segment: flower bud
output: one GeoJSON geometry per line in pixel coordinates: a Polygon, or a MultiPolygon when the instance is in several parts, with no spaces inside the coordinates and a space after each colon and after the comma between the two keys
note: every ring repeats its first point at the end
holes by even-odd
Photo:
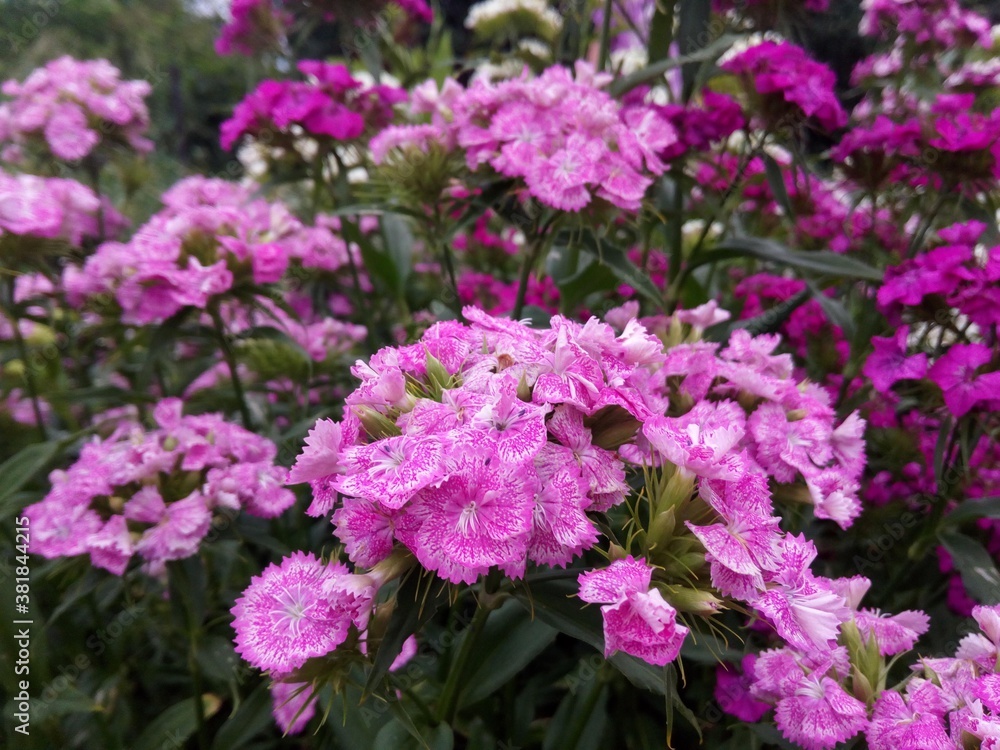
{"type": "Polygon", "coordinates": [[[366,432],[372,440],[377,440],[402,435],[401,431],[394,422],[384,415],[370,407],[364,406],[359,406],[355,408],[355,412],[366,432]]]}
{"type": "Polygon", "coordinates": [[[717,614],[723,607],[723,601],[710,592],[686,587],[677,587],[670,590],[661,590],[666,601],[679,611],[705,616],[711,616],[717,614]]]}

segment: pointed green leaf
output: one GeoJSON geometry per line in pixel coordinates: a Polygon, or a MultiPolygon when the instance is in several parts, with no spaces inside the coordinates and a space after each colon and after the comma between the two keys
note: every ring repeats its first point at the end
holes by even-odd
{"type": "Polygon", "coordinates": [[[990,605],[1000,603],[1000,573],[992,557],[985,547],[977,541],[954,530],[946,530],[939,533],[939,539],[951,556],[955,567],[961,575],[962,581],[967,591],[982,603],[990,605]]]}

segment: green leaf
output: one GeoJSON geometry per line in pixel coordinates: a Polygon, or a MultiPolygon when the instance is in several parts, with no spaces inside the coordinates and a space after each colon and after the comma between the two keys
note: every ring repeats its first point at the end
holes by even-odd
{"type": "Polygon", "coordinates": [[[37,475],[50,465],[63,448],[63,443],[58,440],[29,445],[0,465],[0,520],[6,519],[21,510],[22,498],[17,493],[37,475]]]}
{"type": "Polygon", "coordinates": [[[765,152],[759,153],[765,165],[765,175],[773,195],[775,199],[782,208],[787,218],[790,220],[794,219],[794,212],[784,179],[781,168],[771,155],[765,152]]]}
{"type": "Polygon", "coordinates": [[[653,283],[649,277],[631,261],[621,249],[598,238],[586,237],[584,243],[584,250],[597,258],[601,264],[609,268],[619,280],[631,286],[657,305],[658,309],[663,307],[663,293],[653,283]]]}
{"type": "Polygon", "coordinates": [[[401,291],[412,270],[412,256],[414,241],[408,222],[399,215],[393,214],[383,216],[380,223],[386,249],[386,253],[394,265],[400,285],[396,292],[401,291]]]}
{"type": "Polygon", "coordinates": [[[395,595],[395,606],[378,647],[372,667],[366,679],[364,693],[369,694],[380,684],[388,672],[392,663],[399,654],[406,639],[427,623],[447,600],[446,587],[439,585],[438,578],[428,581],[414,570],[404,577],[395,595]],[[424,593],[427,585],[433,586],[431,591],[425,598],[424,593]]]}
{"type": "Polygon", "coordinates": [[[243,746],[257,735],[269,728],[273,721],[271,714],[272,700],[266,682],[262,682],[239,706],[232,716],[218,729],[211,750],[235,750],[243,746]]]}
{"type": "Polygon", "coordinates": [[[565,315],[574,310],[591,294],[613,290],[618,283],[617,277],[609,267],[600,263],[588,259],[587,263],[578,271],[567,279],[557,282],[560,292],[560,303],[565,315]]]}
{"type": "Polygon", "coordinates": [[[668,57],[670,46],[673,40],[674,23],[677,0],[666,0],[662,4],[656,3],[654,13],[650,26],[648,49],[648,63],[655,63],[668,57]]]}
{"type": "Polygon", "coordinates": [[[469,662],[476,667],[463,681],[466,687],[461,694],[460,705],[471,705],[487,697],[505,684],[529,664],[554,641],[557,634],[556,629],[539,620],[533,620],[527,612],[514,601],[508,601],[491,614],[471,653],[469,662]]]}
{"type": "Polygon", "coordinates": [[[956,508],[944,516],[942,524],[953,526],[969,521],[985,518],[996,519],[1000,518],[1000,496],[983,498],[967,498],[956,508]]]}
{"type": "Polygon", "coordinates": [[[851,278],[875,282],[881,282],[884,278],[882,272],[854,258],[825,251],[794,251],[774,241],[760,238],[744,237],[724,240],[712,249],[701,253],[688,261],[687,271],[700,266],[727,260],[750,257],[784,266],[791,267],[824,275],[842,278],[851,278]]]}
{"type": "MultiPolygon", "coordinates": [[[[171,706],[150,723],[135,742],[131,746],[132,750],[160,750],[164,747],[183,747],[186,740],[192,736],[197,729],[197,719],[195,705],[195,698],[189,698],[171,706]]],[[[206,719],[214,715],[219,707],[218,701],[205,701],[205,715],[206,719]]]]}
{"type": "Polygon", "coordinates": [[[668,71],[686,64],[698,63],[715,58],[731,46],[736,41],[747,35],[724,34],[710,44],[692,54],[661,60],[651,64],[629,75],[618,79],[609,86],[609,92],[612,96],[619,97],[627,93],[633,89],[650,81],[661,77],[668,71]]]}
{"type": "MultiPolygon", "coordinates": [[[[603,654],[604,649],[603,622],[599,607],[587,605],[576,597],[578,586],[575,580],[562,579],[530,583],[529,591],[518,590],[514,595],[533,616],[563,633],[590,645],[603,654]]],[[[661,669],[630,655],[619,652],[609,658],[608,662],[625,675],[636,687],[662,695],[665,691],[661,669]]]]}
{"type": "Polygon", "coordinates": [[[603,746],[603,736],[609,720],[607,705],[609,691],[608,686],[595,683],[584,686],[579,692],[572,691],[565,695],[545,732],[543,750],[597,750],[603,746]]]}
{"type": "Polygon", "coordinates": [[[954,530],[939,531],[938,537],[951,556],[954,564],[960,574],[966,589],[971,595],[983,603],[990,605],[1000,603],[1000,574],[990,553],[977,541],[954,530]]]}
{"type": "Polygon", "coordinates": [[[348,241],[357,244],[360,249],[365,269],[376,279],[380,281],[393,295],[398,295],[403,287],[403,279],[400,274],[400,270],[390,256],[376,247],[369,237],[363,234],[353,222],[346,220],[342,220],[342,233],[348,241]]]}
{"type": "MultiPolygon", "coordinates": [[[[682,56],[689,56],[707,46],[710,40],[711,0],[684,0],[680,5],[678,40],[679,51],[682,56]]],[[[683,98],[685,102],[689,100],[694,89],[697,76],[703,60],[684,63],[682,67],[683,87],[683,98]]]]}
{"type": "Polygon", "coordinates": [[[947,483],[945,479],[945,464],[947,457],[945,454],[954,424],[953,418],[948,414],[945,418],[939,429],[938,437],[935,448],[933,467],[938,491],[942,495],[947,495],[947,483]]]}
{"type": "Polygon", "coordinates": [[[853,318],[846,308],[841,300],[826,295],[820,288],[810,281],[807,281],[807,285],[813,297],[823,310],[830,323],[841,328],[847,341],[853,341],[856,333],[856,326],[853,318]]]}

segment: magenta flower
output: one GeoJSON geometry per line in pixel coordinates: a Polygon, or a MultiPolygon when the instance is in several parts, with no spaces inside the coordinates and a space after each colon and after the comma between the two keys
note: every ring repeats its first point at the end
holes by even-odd
{"type": "Polygon", "coordinates": [[[771,709],[768,704],[754,698],[750,691],[751,679],[756,658],[753,654],[748,654],[743,658],[740,669],[730,665],[720,665],[716,670],[716,683],[714,694],[716,700],[723,711],[745,722],[756,723],[771,709]]]}
{"type": "Polygon", "coordinates": [[[285,735],[293,735],[301,733],[311,718],[315,715],[317,694],[308,683],[290,683],[278,681],[271,684],[270,688],[272,696],[272,712],[276,723],[285,735]]]}
{"type": "Polygon", "coordinates": [[[955,417],[965,416],[977,403],[995,400],[1000,389],[1000,372],[990,372],[977,375],[977,370],[991,361],[993,355],[990,349],[982,344],[953,344],[931,367],[927,375],[943,390],[945,404],[955,417]]]}
{"type": "Polygon", "coordinates": [[[675,659],[688,632],[687,628],[676,623],[676,612],[663,598],[658,589],[650,587],[652,570],[645,562],[629,557],[613,562],[606,568],[581,574],[579,578],[580,588],[578,595],[584,601],[604,604],[601,608],[604,621],[605,657],[617,651],[622,651],[642,659],[653,665],[662,666],[675,659]]]}
{"type": "Polygon", "coordinates": [[[827,750],[850,738],[867,727],[868,723],[866,705],[846,692],[841,685],[829,677],[821,676],[816,673],[807,676],[799,672],[793,693],[779,700],[776,707],[775,718],[778,727],[786,738],[797,743],[807,750],[827,750]]]}
{"type": "Polygon", "coordinates": [[[439,486],[423,488],[406,508],[407,520],[416,527],[413,531],[400,532],[404,541],[427,569],[437,571],[440,576],[455,583],[471,583],[494,566],[512,566],[516,569],[523,568],[532,521],[532,512],[539,481],[529,465],[509,465],[501,462],[493,452],[478,454],[469,446],[455,457],[455,469],[439,486]]]}
{"type": "Polygon", "coordinates": [[[834,88],[836,77],[828,67],[811,59],[802,48],[785,41],[778,42],[765,39],[736,54],[723,57],[720,66],[723,70],[745,76],[757,92],[765,97],[770,97],[797,108],[807,117],[814,118],[818,124],[830,131],[837,130],[846,124],[847,116],[835,95],[834,88]]]}
{"type": "Polygon", "coordinates": [[[861,373],[871,380],[876,390],[881,393],[888,393],[894,384],[901,380],[919,380],[927,374],[927,355],[922,353],[906,357],[908,328],[900,327],[893,338],[872,337],[874,351],[865,362],[861,373]]]}
{"type": "Polygon", "coordinates": [[[421,489],[441,482],[447,475],[445,464],[444,446],[438,438],[430,436],[415,436],[402,435],[347,449],[345,459],[350,465],[349,473],[338,480],[336,486],[343,494],[371,500],[390,510],[400,509],[421,489]]]}
{"type": "Polygon", "coordinates": [[[900,750],[904,748],[919,748],[923,750],[953,750],[955,744],[948,738],[943,721],[946,707],[937,688],[931,683],[925,682],[909,692],[905,699],[897,691],[887,690],[879,695],[874,707],[870,724],[866,731],[866,737],[870,750],[900,750]]]}
{"type": "Polygon", "coordinates": [[[735,480],[745,471],[745,462],[732,449],[743,439],[746,419],[745,411],[731,400],[717,403],[703,401],[698,403],[685,415],[675,418],[655,416],[644,424],[643,432],[652,445],[669,461],[685,471],[705,478],[735,480]]]}
{"type": "Polygon", "coordinates": [[[260,669],[280,673],[287,673],[302,666],[310,658],[324,655],[336,649],[347,637],[352,618],[342,603],[328,596],[328,586],[349,575],[347,567],[338,563],[326,563],[307,553],[295,552],[280,563],[271,565],[254,578],[232,609],[236,634],[236,650],[243,658],[260,669]]]}
{"type": "Polygon", "coordinates": [[[10,144],[19,148],[40,142],[58,159],[77,161],[89,155],[102,141],[123,143],[140,152],[150,151],[153,144],[143,136],[151,123],[144,99],[153,89],[146,81],[121,81],[120,71],[105,60],[79,61],[67,56],[62,56],[33,71],[25,81],[7,80],[1,91],[12,99],[0,105],[0,145],[10,144]]]}

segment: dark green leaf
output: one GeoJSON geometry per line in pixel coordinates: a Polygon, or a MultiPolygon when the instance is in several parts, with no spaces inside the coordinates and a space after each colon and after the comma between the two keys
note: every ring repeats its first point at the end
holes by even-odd
{"type": "Polygon", "coordinates": [[[378,647],[372,667],[365,684],[365,694],[370,693],[381,682],[388,672],[391,665],[400,652],[404,641],[426,623],[447,600],[445,587],[441,586],[436,578],[429,581],[414,571],[405,576],[395,595],[396,603],[378,647]],[[430,593],[425,596],[427,585],[433,586],[430,593]]]}
{"type": "Polygon", "coordinates": [[[396,275],[400,280],[401,288],[405,283],[410,274],[412,266],[412,256],[414,241],[408,222],[399,215],[393,214],[387,214],[380,219],[382,234],[385,242],[386,252],[396,269],[396,275]]]}
{"type": "MultiPolygon", "coordinates": [[[[600,609],[592,605],[588,606],[576,597],[578,587],[575,580],[555,580],[530,583],[530,592],[518,591],[515,595],[519,602],[539,620],[574,638],[590,645],[602,653],[604,648],[603,625],[600,609]]],[[[663,695],[664,687],[661,669],[630,655],[618,652],[607,660],[628,678],[636,687],[663,695]]]]}
{"type": "Polygon", "coordinates": [[[619,283],[616,276],[609,267],[593,260],[588,256],[583,259],[582,267],[572,275],[556,282],[560,291],[560,304],[565,315],[576,309],[591,294],[613,290],[619,283]]]}
{"type": "Polygon", "coordinates": [[[958,525],[965,522],[985,518],[996,519],[1000,518],[1000,497],[989,497],[985,498],[967,498],[956,508],[944,517],[943,524],[948,525],[958,525]]]}
{"type": "Polygon", "coordinates": [[[827,317],[830,323],[842,329],[846,340],[853,341],[856,332],[856,328],[853,318],[846,308],[841,300],[826,295],[823,290],[811,282],[807,282],[807,286],[827,317]]]}
{"type": "Polygon", "coordinates": [[[263,682],[241,703],[233,715],[217,731],[211,750],[235,750],[243,746],[258,734],[269,728],[273,721],[271,715],[272,699],[266,682],[263,682]]]}
{"type": "Polygon", "coordinates": [[[687,271],[700,266],[727,260],[751,257],[785,266],[813,272],[819,274],[842,278],[852,278],[875,282],[881,282],[883,278],[882,272],[854,258],[825,251],[794,251],[774,241],[759,238],[745,237],[725,240],[710,250],[700,253],[687,264],[687,271]]]}
{"type": "Polygon", "coordinates": [[[668,57],[670,46],[673,40],[675,10],[678,0],[665,0],[661,3],[656,3],[653,17],[650,25],[648,49],[648,63],[655,63],[668,57]]]}
{"type": "Polygon", "coordinates": [[[656,304],[659,309],[663,307],[663,294],[653,283],[647,274],[643,273],[625,254],[621,249],[598,238],[589,237],[585,240],[583,248],[597,258],[600,262],[611,270],[619,280],[631,286],[644,296],[656,304]]]}
{"type": "Polygon", "coordinates": [[[470,656],[470,664],[474,665],[474,670],[462,681],[466,686],[461,694],[460,705],[470,705],[488,696],[501,687],[528,665],[555,639],[557,632],[554,628],[537,619],[533,620],[527,612],[514,601],[508,601],[490,615],[481,635],[476,641],[470,656]]]}
{"type": "Polygon", "coordinates": [[[9,518],[21,509],[21,498],[16,495],[27,483],[49,466],[60,452],[63,446],[59,440],[29,445],[0,465],[0,520],[9,518]]]}
{"type": "Polygon", "coordinates": [[[563,698],[552,720],[546,729],[543,750],[597,750],[604,746],[603,737],[609,718],[607,710],[608,686],[600,683],[595,676],[590,682],[580,686],[579,691],[572,691],[563,698]]]}
{"type": "Polygon", "coordinates": [[[936,485],[940,494],[946,495],[947,491],[945,475],[945,468],[948,457],[945,453],[951,436],[954,423],[954,419],[950,416],[946,416],[939,429],[938,437],[935,448],[933,468],[936,480],[936,485]]]}
{"type": "Polygon", "coordinates": [[[790,220],[794,219],[794,212],[784,179],[781,167],[777,163],[771,155],[762,151],[760,155],[765,165],[765,175],[773,195],[775,199],[782,208],[787,218],[790,220]]]}
{"type": "MultiPolygon", "coordinates": [[[[197,729],[197,720],[195,706],[195,698],[188,698],[170,707],[151,722],[131,746],[132,750],[160,750],[164,747],[183,747],[187,739],[191,737],[197,729]]],[[[218,710],[218,703],[206,702],[206,719],[218,710]]]]}
{"type": "MultiPolygon", "coordinates": [[[[681,56],[690,56],[708,45],[711,40],[710,26],[711,12],[711,0],[682,0],[679,9],[678,45],[681,56]]],[[[686,62],[682,67],[683,87],[683,101],[689,100],[694,89],[699,69],[703,61],[686,62]]]]}
{"type": "Polygon", "coordinates": [[[353,222],[345,220],[342,223],[342,232],[345,238],[359,246],[364,265],[371,275],[378,280],[394,295],[400,294],[404,284],[404,280],[401,271],[390,255],[376,247],[369,237],[363,234],[353,222]]]}
{"type": "Polygon", "coordinates": [[[990,553],[977,541],[954,530],[940,531],[938,537],[949,553],[967,591],[982,603],[990,605],[1000,603],[1000,574],[990,553]]]}
{"type": "Polygon", "coordinates": [[[741,35],[725,34],[693,54],[661,60],[617,80],[610,85],[609,90],[612,96],[619,97],[635,88],[648,82],[659,78],[669,71],[685,64],[698,63],[715,58],[727,49],[736,41],[745,37],[741,35]]]}

